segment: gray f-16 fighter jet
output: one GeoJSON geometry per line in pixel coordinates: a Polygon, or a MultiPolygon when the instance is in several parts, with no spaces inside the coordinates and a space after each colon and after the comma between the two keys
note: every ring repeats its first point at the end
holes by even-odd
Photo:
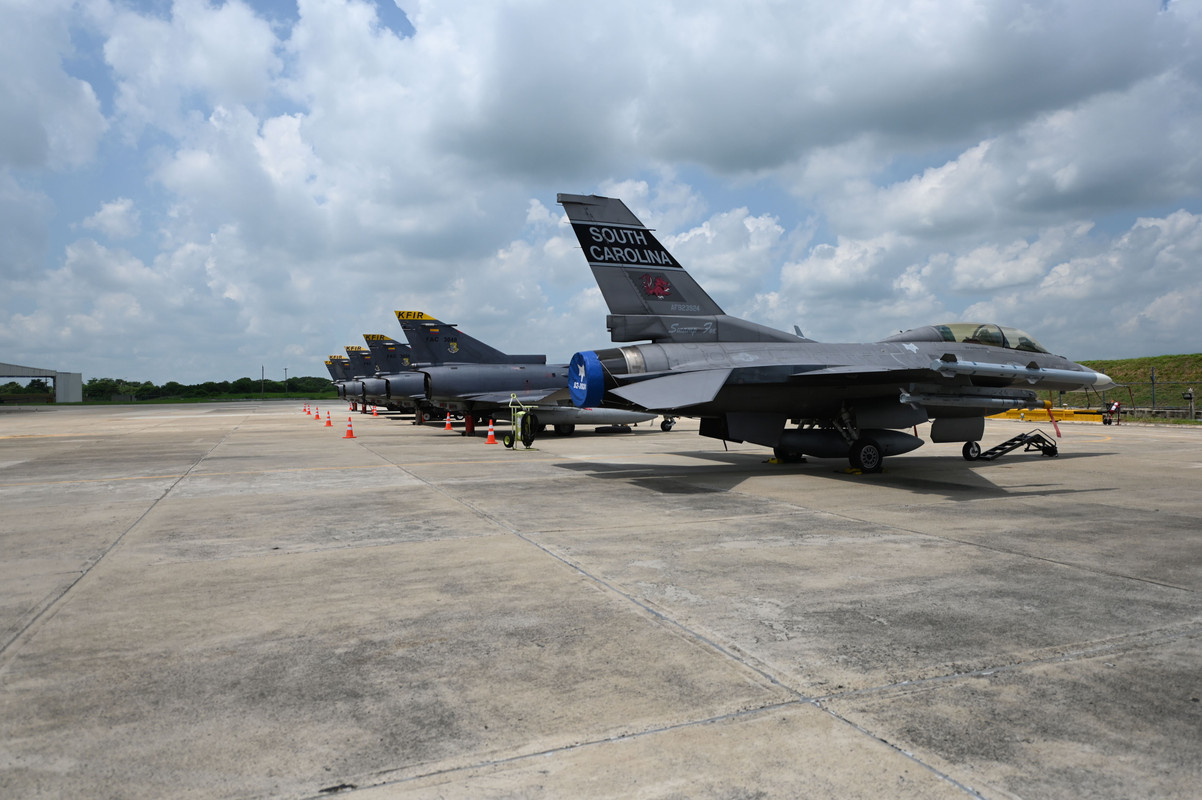
{"type": "Polygon", "coordinates": [[[959,323],[916,328],[874,343],[824,344],[725,314],[619,198],[562,194],[557,199],[563,206],[609,308],[607,326],[615,343],[649,339],[652,343],[576,353],[570,363],[572,400],[579,406],[605,405],[700,418],[701,435],[770,446],[780,460],[847,457],[854,468],[879,472],[883,457],[912,451],[924,441],[903,430],[933,419],[930,434],[934,442],[964,442],[964,458],[978,458],[985,415],[1012,408],[1041,408],[1035,390],[1103,390],[1114,386],[1109,377],[1050,353],[1023,331],[996,325],[959,323]]]}
{"type": "Polygon", "coordinates": [[[567,394],[568,373],[566,364],[547,365],[545,355],[514,355],[506,354],[421,311],[395,311],[412,351],[412,358],[424,380],[424,397],[447,411],[461,412],[473,424],[490,418],[509,419],[512,399],[532,408],[522,419],[521,439],[528,444],[541,426],[550,424],[559,435],[570,435],[577,425],[628,425],[652,419],[656,414],[629,410],[575,407],[567,394]]]}

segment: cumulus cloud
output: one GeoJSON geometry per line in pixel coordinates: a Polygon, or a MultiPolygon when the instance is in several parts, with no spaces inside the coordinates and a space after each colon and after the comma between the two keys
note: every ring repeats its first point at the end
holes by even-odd
{"type": "Polygon", "coordinates": [[[137,235],[140,230],[140,216],[130,198],[119,198],[111,202],[104,203],[97,212],[83,221],[83,227],[99,231],[108,237],[114,239],[126,239],[137,235]]]}
{"type": "Polygon", "coordinates": [[[18,8],[6,10],[4,26],[0,26],[0,167],[65,169],[82,165],[91,159],[107,126],[91,85],[70,74],[64,65],[72,50],[68,20],[72,3],[67,0],[50,0],[39,3],[21,3],[18,8]]]}
{"type": "Polygon", "coordinates": [[[1196,1],[1099,7],[1084,0],[1010,3],[752,2],[735,12],[717,1],[577,6],[543,0],[477,5],[406,2],[407,28],[370,0],[301,0],[284,16],[267,0],[189,0],[137,5],[102,0],[18,4],[0,35],[0,242],[0,345],[33,359],[68,332],[84,369],[105,372],[109,352],[128,352],[150,380],[238,377],[269,353],[312,362],[374,328],[395,333],[394,308],[426,309],[505,349],[562,356],[606,342],[603,303],[554,198],[558,190],[622,197],[728,311],[828,340],[873,338],[927,322],[973,316],[1019,325],[1071,354],[1097,346],[1096,325],[1123,332],[1100,356],[1192,348],[1188,319],[1202,199],[1201,13],[1196,1]],[[186,340],[190,356],[169,361],[186,340]]]}
{"type": "Polygon", "coordinates": [[[205,0],[174,0],[169,18],[164,19],[115,6],[96,13],[104,20],[107,37],[102,51],[117,84],[116,109],[128,136],[139,136],[147,125],[175,135],[185,134],[191,111],[198,108],[254,104],[266,101],[273,80],[283,66],[276,50],[279,44],[267,21],[241,0],[230,0],[215,7],[205,0]]]}

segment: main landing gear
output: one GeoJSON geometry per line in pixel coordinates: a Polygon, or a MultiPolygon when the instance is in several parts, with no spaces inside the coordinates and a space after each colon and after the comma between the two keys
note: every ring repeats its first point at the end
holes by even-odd
{"type": "Polygon", "coordinates": [[[851,446],[849,452],[849,461],[852,467],[866,473],[877,473],[883,470],[883,454],[880,446],[875,440],[868,438],[862,438],[855,441],[851,446]]]}
{"type": "Polygon", "coordinates": [[[862,434],[849,443],[838,431],[822,430],[803,431],[801,436],[796,436],[773,448],[774,459],[780,463],[804,463],[806,454],[821,458],[835,458],[846,456],[851,468],[862,473],[878,473],[882,471],[886,450],[876,437],[882,434],[876,430],[872,436],[862,434]]]}

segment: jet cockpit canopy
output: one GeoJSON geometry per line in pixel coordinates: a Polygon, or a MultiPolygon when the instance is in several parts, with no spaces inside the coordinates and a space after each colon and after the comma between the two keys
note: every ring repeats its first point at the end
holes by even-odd
{"type": "Polygon", "coordinates": [[[905,331],[883,339],[884,342],[943,342],[980,344],[1012,350],[1037,353],[1048,353],[1048,351],[1026,332],[1016,328],[988,323],[973,323],[961,322],[926,326],[905,331]]]}

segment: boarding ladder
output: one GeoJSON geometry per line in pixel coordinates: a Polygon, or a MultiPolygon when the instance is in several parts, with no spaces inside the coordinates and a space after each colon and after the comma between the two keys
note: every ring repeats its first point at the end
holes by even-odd
{"type": "Polygon", "coordinates": [[[1040,451],[1044,456],[1053,457],[1058,455],[1058,445],[1042,431],[1037,429],[1027,433],[1022,433],[1000,444],[980,453],[975,460],[994,460],[1021,447],[1025,448],[1023,452],[1040,451]]]}

